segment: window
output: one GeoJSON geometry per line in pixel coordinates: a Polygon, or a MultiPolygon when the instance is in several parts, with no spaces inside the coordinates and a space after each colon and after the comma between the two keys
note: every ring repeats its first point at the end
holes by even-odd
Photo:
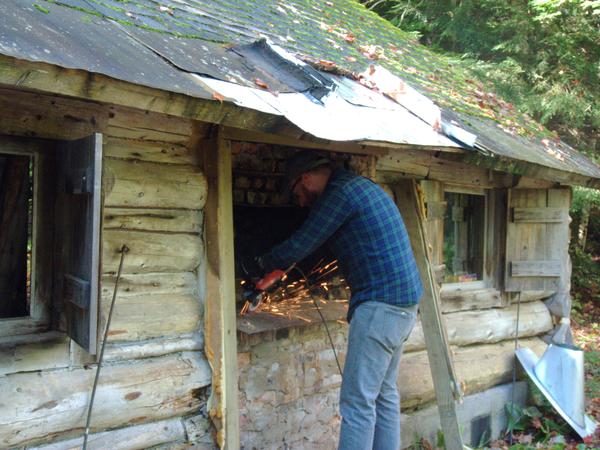
{"type": "Polygon", "coordinates": [[[445,267],[444,283],[469,282],[483,280],[485,228],[485,197],[483,193],[477,194],[458,192],[445,192],[444,197],[446,204],[446,212],[444,216],[444,234],[443,255],[445,267]]]}
{"type": "Polygon", "coordinates": [[[32,229],[33,225],[33,200],[34,158],[33,154],[20,154],[0,153],[0,294],[0,319],[22,317],[28,316],[30,311],[32,268],[31,260],[33,245],[32,229]]]}
{"type": "Polygon", "coordinates": [[[102,141],[99,133],[76,141],[52,141],[0,136],[0,337],[29,334],[53,329],[64,331],[92,355],[96,352],[100,234],[102,141]]]}

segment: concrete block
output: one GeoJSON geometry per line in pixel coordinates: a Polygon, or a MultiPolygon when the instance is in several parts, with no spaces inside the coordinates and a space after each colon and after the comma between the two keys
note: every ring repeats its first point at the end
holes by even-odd
{"type": "MultiPolygon", "coordinates": [[[[512,383],[502,385],[465,397],[463,403],[458,406],[457,411],[464,443],[468,445],[478,445],[471,442],[471,426],[472,420],[489,414],[491,426],[491,439],[496,439],[506,427],[507,420],[504,407],[508,403],[512,401],[512,383]]],[[[402,414],[401,422],[402,436],[402,448],[408,447],[421,437],[425,437],[435,446],[437,431],[441,428],[437,406],[433,405],[409,414],[402,414]]],[[[517,382],[515,392],[514,400],[516,404],[524,405],[527,397],[527,382],[517,382]]]]}

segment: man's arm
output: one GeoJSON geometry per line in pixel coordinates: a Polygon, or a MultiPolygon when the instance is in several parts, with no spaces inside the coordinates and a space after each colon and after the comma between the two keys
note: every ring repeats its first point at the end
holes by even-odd
{"type": "Polygon", "coordinates": [[[301,260],[313,252],[325,242],[349,218],[353,211],[352,205],[338,188],[325,192],[315,203],[304,223],[285,241],[277,245],[261,258],[266,273],[278,268],[287,268],[292,264],[301,260]]]}

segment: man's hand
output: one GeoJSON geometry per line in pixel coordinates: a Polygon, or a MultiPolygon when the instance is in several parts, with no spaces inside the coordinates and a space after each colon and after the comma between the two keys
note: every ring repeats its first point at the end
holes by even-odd
{"type": "Polygon", "coordinates": [[[247,276],[254,279],[259,279],[263,277],[265,273],[264,267],[263,265],[262,258],[258,256],[250,258],[247,258],[242,261],[242,267],[247,276]]]}

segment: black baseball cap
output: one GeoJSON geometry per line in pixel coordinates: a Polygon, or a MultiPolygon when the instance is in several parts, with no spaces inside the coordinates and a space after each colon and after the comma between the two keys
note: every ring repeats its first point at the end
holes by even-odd
{"type": "Polygon", "coordinates": [[[287,193],[291,192],[292,185],[302,174],[318,167],[331,164],[331,162],[328,158],[314,151],[308,150],[304,150],[296,153],[287,161],[286,168],[283,191],[287,193]]]}

